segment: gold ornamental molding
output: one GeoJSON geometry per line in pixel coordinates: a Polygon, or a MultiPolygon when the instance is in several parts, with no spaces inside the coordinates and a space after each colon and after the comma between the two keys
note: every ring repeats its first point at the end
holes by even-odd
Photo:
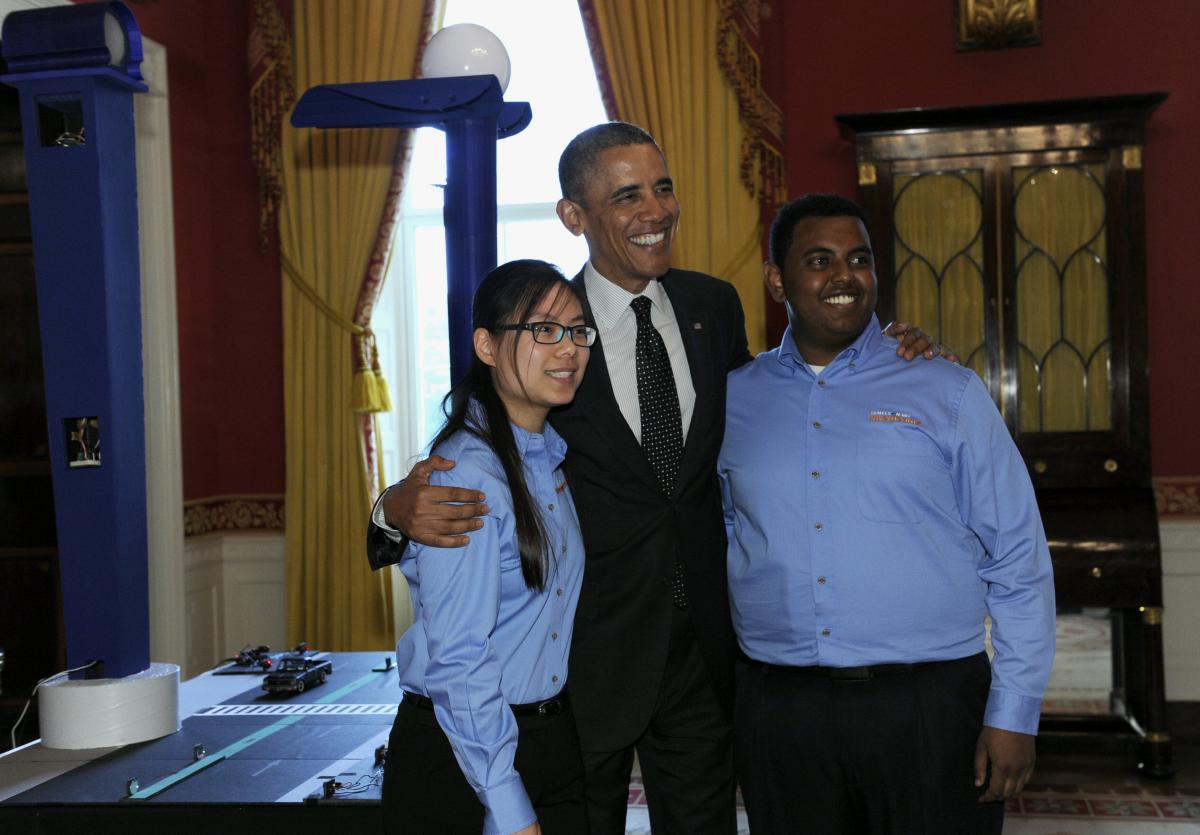
{"type": "Polygon", "coordinates": [[[956,20],[956,49],[966,50],[1038,45],[1041,43],[1041,0],[956,0],[955,8],[956,20]]]}
{"type": "Polygon", "coordinates": [[[1139,170],[1143,168],[1142,159],[1142,146],[1138,145],[1131,145],[1122,147],[1122,166],[1127,170],[1139,170]]]}
{"type": "Polygon", "coordinates": [[[257,531],[264,532],[282,532],[284,528],[284,497],[279,495],[245,495],[241,496],[216,496],[184,502],[184,537],[193,537],[216,533],[257,531]]]}
{"type": "Polygon", "coordinates": [[[1200,518],[1200,476],[1188,476],[1186,477],[1161,477],[1152,479],[1158,516],[1162,518],[1200,518]]]}

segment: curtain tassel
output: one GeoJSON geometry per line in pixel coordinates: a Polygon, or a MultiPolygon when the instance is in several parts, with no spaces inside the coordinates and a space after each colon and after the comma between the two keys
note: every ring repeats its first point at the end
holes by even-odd
{"type": "Polygon", "coordinates": [[[369,328],[364,328],[362,332],[354,335],[356,364],[351,393],[351,408],[355,413],[369,414],[391,411],[392,406],[388,384],[380,368],[374,334],[369,328]]]}

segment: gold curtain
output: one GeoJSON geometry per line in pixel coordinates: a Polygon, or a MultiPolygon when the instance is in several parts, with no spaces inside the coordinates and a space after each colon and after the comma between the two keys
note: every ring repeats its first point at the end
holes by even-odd
{"type": "Polygon", "coordinates": [[[682,219],[672,261],[676,266],[708,272],[731,282],[738,291],[746,314],[747,333],[752,352],[765,348],[764,296],[761,278],[762,232],[757,190],[744,182],[741,154],[752,126],[741,117],[737,92],[724,75],[718,59],[719,37],[730,3],[719,0],[584,0],[580,3],[610,116],[641,125],[656,138],[665,153],[682,207],[682,219]]]}
{"type": "MultiPolygon", "coordinates": [[[[364,555],[365,526],[373,498],[364,455],[363,418],[353,410],[356,369],[361,371],[365,325],[381,273],[378,240],[398,193],[395,166],[405,158],[400,132],[393,130],[300,130],[284,126],[282,156],[283,199],[280,210],[281,255],[284,263],[283,298],[287,483],[286,492],[286,566],[289,641],[305,640],[327,650],[360,650],[390,647],[393,642],[390,573],[371,574],[364,555]]],[[[321,83],[391,80],[414,77],[420,49],[430,33],[433,0],[296,0],[294,7],[295,84],[300,92],[321,83]]]]}

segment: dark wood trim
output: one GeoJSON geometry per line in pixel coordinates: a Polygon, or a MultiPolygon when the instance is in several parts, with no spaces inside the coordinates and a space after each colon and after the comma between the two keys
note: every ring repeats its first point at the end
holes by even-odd
{"type": "Polygon", "coordinates": [[[1169,92],[1157,91],[1149,93],[1101,97],[934,108],[912,108],[873,112],[836,114],[834,118],[843,129],[843,134],[850,138],[857,134],[950,129],[960,130],[973,127],[995,128],[1009,126],[1060,124],[1124,119],[1143,120],[1168,97],[1169,92]]]}

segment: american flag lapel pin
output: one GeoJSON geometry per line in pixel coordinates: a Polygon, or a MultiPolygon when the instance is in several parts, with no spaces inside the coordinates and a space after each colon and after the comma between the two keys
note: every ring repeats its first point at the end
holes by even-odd
{"type": "Polygon", "coordinates": [[[703,329],[702,327],[702,323],[698,322],[694,322],[693,325],[693,330],[697,330],[698,331],[703,329]]]}

